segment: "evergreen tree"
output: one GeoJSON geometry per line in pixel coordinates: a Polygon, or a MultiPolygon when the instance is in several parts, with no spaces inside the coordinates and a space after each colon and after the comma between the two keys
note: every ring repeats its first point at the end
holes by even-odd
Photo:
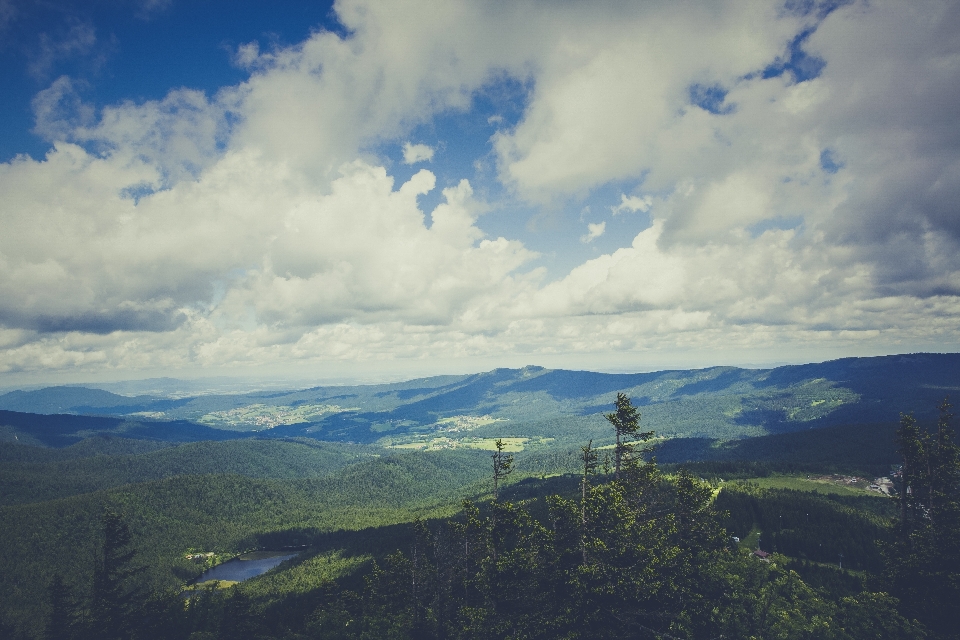
{"type": "Polygon", "coordinates": [[[619,479],[622,466],[626,458],[630,457],[633,451],[630,441],[647,441],[653,437],[654,431],[640,432],[640,424],[641,414],[632,404],[630,399],[626,394],[618,392],[615,403],[615,411],[604,416],[612,424],[615,430],[615,479],[619,479]]]}
{"type": "Polygon", "coordinates": [[[843,631],[837,635],[843,638],[858,638],[921,639],[927,637],[921,625],[904,618],[897,613],[898,601],[887,594],[864,592],[857,595],[845,597],[841,599],[835,619],[838,627],[843,631]]]}
{"type": "Polygon", "coordinates": [[[143,589],[136,583],[136,579],[145,569],[134,564],[136,550],[132,545],[132,535],[126,522],[120,514],[108,507],[104,509],[100,519],[103,533],[102,545],[94,572],[90,599],[87,635],[102,640],[129,640],[134,634],[141,608],[145,599],[143,589]]]}
{"type": "Polygon", "coordinates": [[[887,574],[892,593],[900,600],[902,612],[908,617],[917,619],[943,638],[960,638],[960,609],[956,605],[960,600],[960,452],[951,423],[951,405],[945,400],[940,406],[940,416],[935,433],[921,431],[912,416],[903,416],[898,436],[903,463],[900,486],[901,496],[899,536],[895,544],[886,550],[888,563],[887,574]]]}
{"type": "Polygon", "coordinates": [[[501,482],[508,476],[512,469],[513,461],[513,455],[504,452],[505,446],[500,438],[495,441],[496,451],[492,454],[493,470],[494,496],[494,501],[499,500],[499,487],[501,482]]]}
{"type": "Polygon", "coordinates": [[[899,493],[900,513],[899,532],[902,540],[906,540],[909,536],[922,522],[923,505],[921,499],[924,493],[924,486],[929,476],[925,473],[928,460],[928,452],[925,446],[928,442],[912,414],[901,414],[900,426],[897,432],[897,442],[902,461],[898,486],[899,493]]]}
{"type": "Polygon", "coordinates": [[[48,593],[51,609],[45,632],[46,637],[50,640],[68,640],[75,637],[77,633],[77,606],[68,587],[64,582],[62,577],[59,573],[54,575],[48,587],[48,593]]]}
{"type": "Polygon", "coordinates": [[[256,625],[252,609],[252,601],[238,586],[233,586],[223,605],[223,614],[220,622],[219,637],[240,640],[255,638],[256,625]]]}
{"type": "Polygon", "coordinates": [[[581,460],[583,465],[583,469],[581,483],[581,503],[580,507],[581,525],[580,529],[582,560],[583,564],[587,563],[586,540],[588,533],[588,528],[587,509],[589,494],[591,487],[591,478],[596,472],[598,461],[598,456],[596,452],[592,447],[592,440],[590,440],[586,446],[581,447],[581,460]]]}
{"type": "Polygon", "coordinates": [[[0,617],[0,638],[3,638],[7,640],[17,640],[24,639],[27,637],[25,633],[19,632],[17,627],[15,625],[4,618],[0,617]]]}

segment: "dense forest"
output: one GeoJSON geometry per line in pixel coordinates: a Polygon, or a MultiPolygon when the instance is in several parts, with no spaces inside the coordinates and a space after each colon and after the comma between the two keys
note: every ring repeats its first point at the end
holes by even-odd
{"type": "MultiPolygon", "coordinates": [[[[762,486],[757,478],[815,466],[814,456],[779,453],[758,461],[739,456],[687,465],[659,464],[652,449],[656,434],[640,430],[640,412],[620,393],[614,411],[606,415],[611,446],[535,452],[515,460],[500,440],[494,451],[396,452],[381,457],[359,446],[303,440],[148,445],[109,438],[56,450],[11,445],[2,449],[4,496],[0,517],[8,547],[3,559],[3,638],[103,638],[647,638],[958,638],[960,590],[960,455],[946,402],[936,425],[925,428],[908,414],[892,434],[903,463],[896,478],[897,496],[827,494],[762,486]],[[287,549],[300,553],[270,573],[233,585],[190,585],[204,568],[249,549],[287,549]],[[184,550],[212,551],[201,566],[184,556],[184,550]]],[[[868,447],[853,468],[878,469],[878,454],[868,447]]],[[[845,464],[846,453],[825,462],[823,472],[845,464]]],[[[801,433],[772,436],[803,442],[801,433]]]]}

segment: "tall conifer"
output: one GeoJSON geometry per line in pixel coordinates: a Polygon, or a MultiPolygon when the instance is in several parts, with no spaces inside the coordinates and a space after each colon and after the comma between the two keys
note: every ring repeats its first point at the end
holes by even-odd
{"type": "Polygon", "coordinates": [[[626,394],[618,392],[615,402],[615,411],[604,416],[612,424],[615,430],[615,479],[619,480],[621,469],[625,459],[632,454],[631,441],[645,441],[650,439],[654,436],[654,431],[640,432],[640,426],[641,414],[633,405],[630,399],[626,394]]]}
{"type": "Polygon", "coordinates": [[[101,640],[129,640],[134,634],[139,612],[145,598],[143,591],[135,579],[146,569],[133,563],[137,552],[132,543],[132,535],[126,522],[120,514],[108,507],[104,509],[100,519],[103,532],[102,544],[94,574],[90,601],[89,634],[101,640]]]}

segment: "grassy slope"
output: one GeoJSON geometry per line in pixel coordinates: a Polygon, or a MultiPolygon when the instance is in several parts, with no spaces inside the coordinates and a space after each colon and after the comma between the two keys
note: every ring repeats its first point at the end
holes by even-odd
{"type": "Polygon", "coordinates": [[[831,482],[810,479],[801,476],[781,475],[775,475],[761,478],[752,479],[751,482],[760,488],[771,489],[786,489],[830,495],[850,496],[859,497],[865,496],[877,499],[887,499],[878,492],[865,491],[854,487],[850,487],[831,482]]]}

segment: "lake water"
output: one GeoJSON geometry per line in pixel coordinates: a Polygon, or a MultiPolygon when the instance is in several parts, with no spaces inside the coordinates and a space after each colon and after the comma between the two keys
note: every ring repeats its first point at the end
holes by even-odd
{"type": "Polygon", "coordinates": [[[245,559],[241,556],[230,560],[204,572],[195,582],[200,583],[215,580],[240,582],[262,574],[275,567],[284,561],[298,555],[294,553],[273,556],[264,558],[260,557],[253,559],[245,559]]]}

